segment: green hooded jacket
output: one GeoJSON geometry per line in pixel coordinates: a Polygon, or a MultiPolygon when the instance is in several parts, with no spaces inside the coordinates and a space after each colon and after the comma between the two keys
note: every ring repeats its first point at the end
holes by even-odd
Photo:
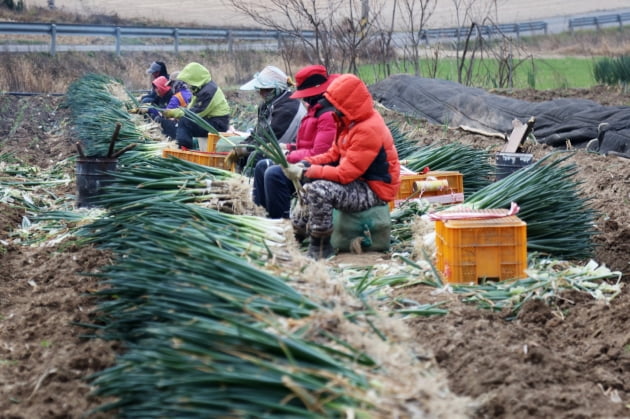
{"type": "MultiPolygon", "coordinates": [[[[199,63],[193,62],[188,64],[181,70],[177,76],[177,80],[185,82],[189,87],[194,96],[188,106],[189,109],[205,119],[216,117],[230,115],[230,108],[223,92],[212,79],[209,70],[199,63]]],[[[180,118],[184,116],[183,110],[179,109],[169,110],[167,117],[180,118]]]]}

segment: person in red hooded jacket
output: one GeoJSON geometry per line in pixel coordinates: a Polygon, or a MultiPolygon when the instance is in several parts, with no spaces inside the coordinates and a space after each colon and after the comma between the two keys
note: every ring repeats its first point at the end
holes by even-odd
{"type": "Polygon", "coordinates": [[[308,157],[299,163],[290,165],[283,170],[289,179],[305,182],[303,199],[304,205],[301,210],[292,215],[292,221],[297,237],[310,234],[309,256],[315,259],[327,258],[335,253],[330,243],[333,225],[332,218],[333,208],[345,212],[360,212],[379,205],[387,205],[388,201],[395,199],[400,183],[400,163],[391,133],[381,115],[374,109],[372,97],[366,85],[354,74],[343,74],[334,80],[327,89],[324,95],[326,100],[335,108],[335,117],[338,128],[337,135],[330,149],[325,153],[308,157]]]}
{"type": "MultiPolygon", "coordinates": [[[[337,127],[333,116],[334,108],[329,105],[325,107],[320,102],[328,86],[338,74],[328,74],[327,68],[322,65],[311,65],[303,68],[295,74],[297,89],[290,97],[302,99],[306,103],[307,113],[301,120],[295,143],[286,144],[286,158],[289,163],[296,163],[307,157],[323,153],[329,149],[336,135],[337,127]]],[[[279,165],[274,165],[270,159],[262,159],[255,165],[254,176],[253,199],[256,204],[265,208],[270,218],[289,218],[291,202],[295,189],[293,182],[285,176],[279,165]]]]}

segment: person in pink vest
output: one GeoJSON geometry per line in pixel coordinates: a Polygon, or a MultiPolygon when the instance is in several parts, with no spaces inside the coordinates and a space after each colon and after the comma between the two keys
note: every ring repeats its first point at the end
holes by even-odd
{"type": "MultiPolygon", "coordinates": [[[[327,69],[321,65],[313,65],[302,68],[295,76],[297,89],[290,97],[304,100],[308,111],[301,121],[295,143],[286,144],[286,157],[289,163],[297,163],[305,158],[326,152],[330,147],[335,137],[337,128],[333,116],[334,108],[319,103],[327,87],[337,75],[333,74],[329,75],[327,69]]],[[[295,191],[292,181],[288,179],[278,165],[274,165],[270,159],[263,159],[257,163],[254,173],[254,203],[265,208],[270,218],[289,218],[291,202],[295,191]]]]}

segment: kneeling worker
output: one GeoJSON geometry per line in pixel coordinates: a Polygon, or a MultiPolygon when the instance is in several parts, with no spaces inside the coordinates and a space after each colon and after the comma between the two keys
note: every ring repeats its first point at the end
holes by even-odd
{"type": "MultiPolygon", "coordinates": [[[[223,92],[212,79],[209,70],[195,61],[186,65],[179,73],[176,80],[183,81],[189,88],[193,96],[188,106],[189,110],[195,113],[215,129],[220,132],[227,131],[229,127],[230,113],[230,108],[223,92]]],[[[207,137],[208,131],[186,117],[184,112],[181,108],[165,110],[162,114],[165,118],[179,118],[176,133],[176,139],[179,147],[193,149],[193,137],[207,137]]]]}
{"type": "Polygon", "coordinates": [[[387,205],[388,201],[395,199],[400,183],[400,164],[392,135],[383,118],[373,107],[373,99],[366,85],[354,74],[344,74],[334,80],[324,94],[325,98],[335,109],[335,117],[338,128],[337,135],[331,147],[326,153],[305,158],[302,162],[290,165],[284,170],[287,177],[305,182],[304,205],[300,211],[292,215],[292,223],[297,237],[304,236],[308,233],[311,237],[308,254],[311,258],[320,259],[332,256],[335,252],[330,243],[333,226],[333,208],[345,212],[360,212],[379,205],[387,205]]]}

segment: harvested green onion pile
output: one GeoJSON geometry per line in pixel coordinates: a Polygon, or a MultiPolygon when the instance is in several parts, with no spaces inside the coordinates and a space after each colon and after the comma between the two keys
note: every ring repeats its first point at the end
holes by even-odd
{"type": "Polygon", "coordinates": [[[397,151],[400,160],[404,160],[408,158],[411,154],[418,150],[418,146],[416,142],[410,140],[405,133],[401,131],[399,127],[392,122],[388,122],[387,125],[393,138],[395,147],[397,151]]]}
{"type": "Polygon", "coordinates": [[[145,142],[152,137],[160,137],[158,124],[146,122],[143,116],[128,114],[127,105],[133,99],[119,81],[108,76],[97,74],[88,74],[73,82],[68,88],[65,103],[70,109],[72,115],[73,129],[85,152],[86,157],[104,158],[108,156],[110,144],[117,123],[122,124],[115,143],[118,150],[133,143],[140,144],[145,142]]]}
{"type": "Polygon", "coordinates": [[[416,172],[420,172],[427,167],[431,170],[440,171],[456,171],[462,173],[463,178],[464,192],[466,197],[491,183],[492,178],[495,172],[495,168],[490,162],[490,154],[486,151],[477,149],[458,143],[452,143],[447,145],[422,147],[407,156],[407,160],[406,167],[416,172]]]}
{"type": "Polygon", "coordinates": [[[104,186],[102,193],[94,200],[103,206],[122,205],[132,206],[142,202],[161,202],[166,201],[186,203],[194,203],[226,212],[232,213],[249,214],[255,213],[254,205],[250,197],[251,189],[249,185],[243,182],[243,178],[231,172],[216,168],[197,164],[172,157],[141,160],[137,158],[128,161],[123,170],[112,173],[115,184],[111,186],[104,186]]]}
{"type": "Polygon", "coordinates": [[[467,198],[465,204],[481,209],[488,208],[509,208],[512,201],[520,206],[518,217],[527,222],[527,233],[528,251],[541,253],[567,259],[579,259],[591,257],[593,249],[592,236],[594,232],[594,211],[587,206],[588,200],[580,197],[578,189],[579,183],[573,179],[577,169],[575,165],[562,163],[571,157],[571,153],[560,155],[556,151],[535,163],[519,170],[500,180],[485,187],[467,198]]]}
{"type": "Polygon", "coordinates": [[[506,310],[510,319],[517,315],[524,303],[533,299],[540,299],[550,306],[563,296],[559,295],[562,290],[573,290],[589,294],[595,299],[608,302],[617,296],[621,291],[621,273],[611,271],[607,268],[591,261],[582,266],[570,266],[565,262],[557,262],[546,260],[541,260],[527,270],[528,278],[514,281],[490,282],[485,284],[472,286],[462,285],[452,285],[452,289],[456,293],[465,295],[463,302],[475,304],[481,308],[497,311],[506,310]]]}
{"type": "Polygon", "coordinates": [[[107,268],[102,275],[109,286],[99,294],[105,299],[100,307],[102,325],[98,333],[104,338],[121,340],[128,349],[113,367],[99,373],[94,379],[98,395],[115,397],[118,401],[100,408],[106,410],[117,408],[122,416],[195,417],[288,415],[296,417],[339,416],[348,411],[372,408],[367,401],[367,379],[356,371],[356,362],[374,363],[349,345],[323,344],[304,339],[282,327],[289,318],[299,319],[310,315],[318,306],[295,291],[281,279],[254,268],[247,262],[265,247],[256,243],[273,238],[273,232],[251,219],[231,216],[181,203],[155,203],[113,207],[109,216],[86,227],[84,234],[103,247],[111,249],[118,255],[116,264],[107,268]]]}

